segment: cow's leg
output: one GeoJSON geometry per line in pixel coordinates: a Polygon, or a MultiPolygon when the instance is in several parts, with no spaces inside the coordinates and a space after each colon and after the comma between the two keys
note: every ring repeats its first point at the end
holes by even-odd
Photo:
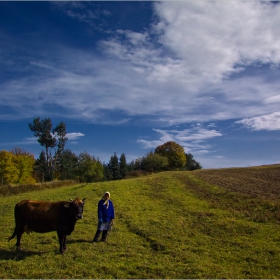
{"type": "Polygon", "coordinates": [[[58,236],[60,249],[59,250],[59,251],[62,255],[64,251],[64,246],[65,240],[64,236],[65,236],[64,234],[58,231],[57,230],[57,234],[58,236]]]}
{"type": "Polygon", "coordinates": [[[67,237],[64,233],[63,236],[63,250],[65,251],[67,248],[66,243],[67,237]]]}
{"type": "Polygon", "coordinates": [[[22,235],[24,232],[24,227],[19,227],[17,230],[17,241],[15,247],[16,245],[16,250],[19,251],[21,250],[20,245],[22,235]]]}

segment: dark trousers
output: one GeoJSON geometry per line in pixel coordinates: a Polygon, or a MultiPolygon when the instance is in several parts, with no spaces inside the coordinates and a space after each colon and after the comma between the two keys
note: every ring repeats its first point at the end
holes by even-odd
{"type": "Polygon", "coordinates": [[[97,242],[101,233],[102,233],[101,241],[106,241],[107,236],[108,234],[108,230],[102,230],[104,231],[100,230],[97,230],[93,240],[92,242],[97,242]]]}

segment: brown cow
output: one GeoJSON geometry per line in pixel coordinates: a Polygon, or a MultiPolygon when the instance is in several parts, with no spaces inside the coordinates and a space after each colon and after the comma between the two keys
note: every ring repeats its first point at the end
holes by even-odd
{"type": "Polygon", "coordinates": [[[30,200],[24,200],[16,204],[14,209],[15,223],[15,227],[13,235],[7,240],[9,241],[17,235],[17,244],[16,242],[17,251],[20,251],[20,243],[23,232],[29,233],[32,232],[44,233],[54,231],[56,231],[58,236],[60,248],[59,252],[62,253],[66,250],[66,236],[71,234],[74,229],[77,220],[83,218],[83,209],[86,198],[82,199],[77,198],[74,200],[70,200],[70,202],[65,201],[53,202],[30,200]]]}

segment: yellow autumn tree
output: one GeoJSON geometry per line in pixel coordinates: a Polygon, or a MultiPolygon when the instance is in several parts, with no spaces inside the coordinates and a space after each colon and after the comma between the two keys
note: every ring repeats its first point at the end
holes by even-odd
{"type": "Polygon", "coordinates": [[[1,185],[3,185],[16,184],[18,180],[19,176],[19,170],[17,169],[16,162],[16,156],[13,154],[5,150],[1,150],[3,151],[0,151],[0,179],[1,185]]]}
{"type": "Polygon", "coordinates": [[[15,161],[16,167],[18,171],[18,179],[16,183],[19,184],[32,184],[36,183],[36,181],[33,176],[33,166],[35,162],[35,160],[34,155],[28,152],[27,152],[20,148],[16,148],[10,152],[16,156],[15,161]]]}
{"type": "Polygon", "coordinates": [[[33,171],[33,166],[35,159],[33,155],[19,148],[16,148],[10,152],[4,150],[0,151],[0,185],[24,184],[32,184],[36,182],[32,175],[33,171]]]}

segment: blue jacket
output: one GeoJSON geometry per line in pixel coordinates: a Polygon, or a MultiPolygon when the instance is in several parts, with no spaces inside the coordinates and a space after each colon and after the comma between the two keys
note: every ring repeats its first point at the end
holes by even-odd
{"type": "Polygon", "coordinates": [[[109,200],[109,206],[107,210],[107,205],[103,205],[105,201],[104,199],[101,199],[98,204],[98,219],[101,220],[101,218],[103,222],[108,222],[115,218],[114,209],[114,208],[113,204],[111,200],[109,200]]]}

